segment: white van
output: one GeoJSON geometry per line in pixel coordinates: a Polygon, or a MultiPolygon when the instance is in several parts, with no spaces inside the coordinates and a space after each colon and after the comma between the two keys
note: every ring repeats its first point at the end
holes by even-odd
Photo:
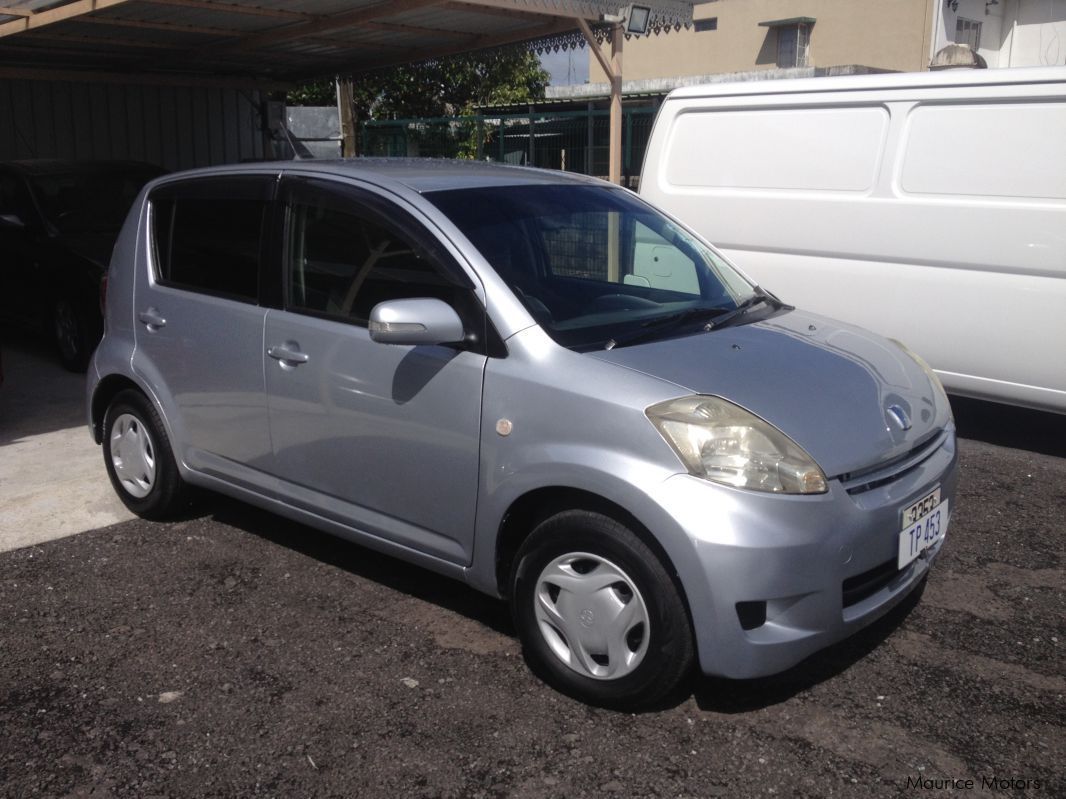
{"type": "Polygon", "coordinates": [[[706,236],[758,282],[792,304],[856,323],[900,340],[925,356],[952,393],[1066,413],[1066,67],[1027,69],[973,70],[716,84],[678,89],[667,97],[657,117],[645,159],[640,194],[706,236]]]}

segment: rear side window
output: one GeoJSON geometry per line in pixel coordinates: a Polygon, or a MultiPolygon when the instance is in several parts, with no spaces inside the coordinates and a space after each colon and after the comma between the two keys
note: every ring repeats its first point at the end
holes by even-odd
{"type": "Polygon", "coordinates": [[[259,274],[265,224],[273,178],[265,175],[239,178],[202,179],[174,186],[165,186],[153,194],[151,204],[153,241],[158,281],[162,284],[256,303],[259,296],[259,274]]]}

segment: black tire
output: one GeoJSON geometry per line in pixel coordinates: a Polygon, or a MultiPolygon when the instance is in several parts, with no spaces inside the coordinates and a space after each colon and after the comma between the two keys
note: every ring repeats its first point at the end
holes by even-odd
{"type": "MultiPolygon", "coordinates": [[[[594,705],[631,710],[654,705],[669,696],[689,674],[695,660],[690,618],[680,591],[660,559],[633,531],[612,518],[586,510],[569,510],[557,514],[540,523],[522,545],[516,557],[511,580],[511,606],[515,623],[529,665],[549,684],[568,695],[594,705]],[[626,657],[635,658],[633,667],[621,676],[595,675],[580,665],[570,666],[557,651],[575,651],[563,629],[546,622],[549,631],[543,632],[536,608],[538,602],[560,602],[552,607],[562,611],[561,591],[551,582],[559,563],[566,569],[581,571],[581,579],[601,569],[610,577],[612,566],[622,578],[608,589],[597,589],[596,597],[611,590],[624,608],[637,599],[643,602],[635,608],[638,619],[646,617],[647,625],[637,624],[624,636],[626,657]]],[[[591,598],[587,602],[597,610],[583,609],[569,627],[585,636],[575,625],[579,623],[594,637],[598,635],[595,625],[612,626],[600,620],[599,599],[591,598]]],[[[592,652],[594,645],[583,647],[599,668],[610,671],[612,655],[592,652]]],[[[574,611],[585,598],[573,593],[568,609],[574,611]]],[[[579,662],[582,657],[574,655],[571,660],[579,662]]]]}
{"type": "Polygon", "coordinates": [[[87,307],[85,303],[70,298],[62,297],[54,303],[52,317],[52,332],[64,369],[75,372],[85,372],[92,354],[100,339],[102,331],[102,324],[98,312],[87,307]]]}
{"type": "Polygon", "coordinates": [[[169,440],[158,413],[153,404],[139,391],[127,390],[115,395],[105,414],[103,433],[103,450],[106,469],[115,491],[127,508],[142,518],[157,520],[171,517],[186,504],[187,488],[178,471],[169,440]],[[137,454],[130,452],[138,444],[150,454],[152,475],[150,480],[137,479],[148,475],[137,473],[148,469],[137,469],[137,454]],[[116,462],[130,461],[121,476],[116,462]],[[125,441],[118,440],[123,434],[125,430],[125,441]],[[116,422],[120,422],[120,429],[116,431],[116,422]],[[122,457],[128,451],[130,457],[122,457]]]}

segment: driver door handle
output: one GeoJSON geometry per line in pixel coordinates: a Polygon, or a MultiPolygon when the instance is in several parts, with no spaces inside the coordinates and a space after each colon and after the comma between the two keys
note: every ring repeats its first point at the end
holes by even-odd
{"type": "Polygon", "coordinates": [[[153,307],[149,307],[148,309],[139,313],[137,318],[151,331],[158,330],[166,325],[166,319],[161,315],[157,309],[153,307]]]}
{"type": "Polygon", "coordinates": [[[288,343],[284,345],[276,345],[268,348],[267,353],[269,356],[279,361],[284,365],[292,366],[305,363],[309,360],[309,355],[301,352],[295,349],[290,348],[288,343]]]}

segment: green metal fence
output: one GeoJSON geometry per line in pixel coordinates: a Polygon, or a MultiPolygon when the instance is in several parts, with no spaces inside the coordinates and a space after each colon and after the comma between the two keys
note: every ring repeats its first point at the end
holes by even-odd
{"type": "MultiPolygon", "coordinates": [[[[537,112],[522,114],[472,116],[368,121],[361,125],[361,154],[371,156],[457,158],[485,160],[563,170],[604,177],[608,174],[609,140],[609,110],[588,110],[572,112],[537,112]]],[[[631,185],[637,183],[655,112],[654,108],[623,108],[622,169],[624,182],[631,185]]]]}

